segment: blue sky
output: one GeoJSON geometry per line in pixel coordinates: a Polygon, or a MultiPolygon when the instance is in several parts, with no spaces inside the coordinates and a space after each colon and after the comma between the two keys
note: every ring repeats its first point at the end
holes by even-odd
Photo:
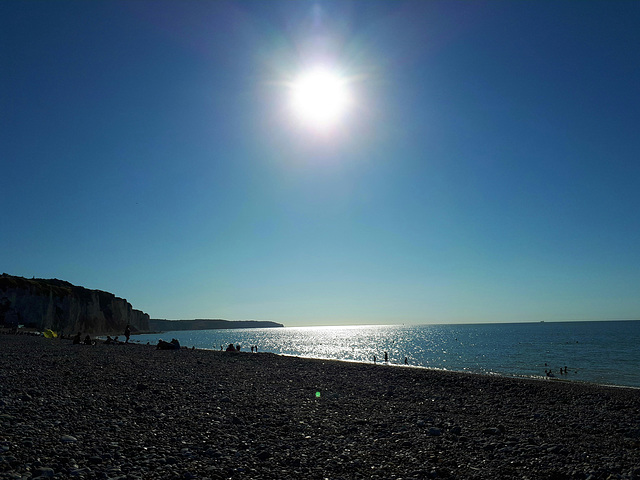
{"type": "Polygon", "coordinates": [[[365,2],[244,2],[6,1],[0,3],[0,199],[1,203],[0,268],[8,274],[63,279],[85,287],[113,292],[155,318],[210,318],[274,320],[289,325],[486,322],[621,319],[640,318],[640,162],[640,2],[425,2],[421,1],[365,2]],[[300,124],[288,107],[292,79],[319,60],[334,67],[348,83],[355,100],[337,126],[327,134],[300,124]]]}

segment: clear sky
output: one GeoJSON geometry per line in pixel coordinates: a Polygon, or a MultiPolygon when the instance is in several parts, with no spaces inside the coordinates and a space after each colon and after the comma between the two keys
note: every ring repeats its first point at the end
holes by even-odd
{"type": "MultiPolygon", "coordinates": [[[[122,296],[154,318],[210,318],[272,320],[288,325],[487,322],[622,319],[640,318],[640,2],[280,1],[151,1],[1,1],[0,8],[0,270],[13,275],[59,279],[122,296]],[[292,107],[300,76],[319,67],[332,74],[347,96],[335,118],[320,127],[292,107]]],[[[332,101],[317,94],[313,111],[332,101]]]]}

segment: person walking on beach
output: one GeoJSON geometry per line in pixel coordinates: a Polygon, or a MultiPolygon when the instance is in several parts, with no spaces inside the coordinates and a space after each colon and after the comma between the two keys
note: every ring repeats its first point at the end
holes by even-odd
{"type": "Polygon", "coordinates": [[[388,354],[385,350],[384,355],[384,359],[385,363],[388,363],[388,354]]]}
{"type": "Polygon", "coordinates": [[[131,333],[131,329],[129,324],[127,324],[125,329],[124,334],[126,338],[125,344],[126,343],[128,343],[130,338],[131,333]]]}

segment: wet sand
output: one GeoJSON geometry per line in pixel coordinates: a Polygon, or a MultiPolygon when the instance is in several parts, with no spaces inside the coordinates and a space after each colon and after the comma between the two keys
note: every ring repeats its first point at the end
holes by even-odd
{"type": "Polygon", "coordinates": [[[552,380],[525,380],[408,368],[284,357],[266,353],[232,353],[198,350],[162,351],[143,345],[72,345],[70,341],[27,336],[0,335],[0,479],[36,478],[223,479],[413,479],[436,478],[477,479],[593,479],[640,478],[640,390],[599,386],[552,380]]]}

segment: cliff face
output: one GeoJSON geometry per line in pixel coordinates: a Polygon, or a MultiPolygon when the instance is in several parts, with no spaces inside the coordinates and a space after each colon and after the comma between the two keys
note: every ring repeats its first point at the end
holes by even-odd
{"type": "Polygon", "coordinates": [[[22,324],[43,330],[48,328],[65,334],[86,333],[94,335],[101,334],[122,334],[127,324],[131,325],[132,331],[149,331],[149,316],[145,313],[135,309],[125,300],[110,293],[98,290],[91,290],[56,279],[29,279],[3,274],[0,278],[0,323],[7,325],[22,324]]]}

